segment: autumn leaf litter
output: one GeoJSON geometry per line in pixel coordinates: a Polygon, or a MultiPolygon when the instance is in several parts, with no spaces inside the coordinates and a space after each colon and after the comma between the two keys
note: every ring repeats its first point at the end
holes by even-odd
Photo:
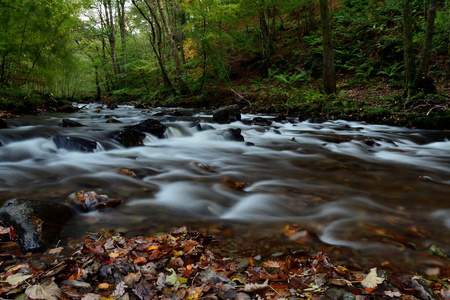
{"type": "Polygon", "coordinates": [[[140,236],[128,237],[109,230],[87,235],[84,239],[83,245],[69,255],[64,252],[68,250],[63,247],[49,249],[42,258],[45,262],[36,267],[26,256],[18,260],[16,264],[5,267],[0,276],[0,296],[9,299],[18,297],[22,299],[82,299],[86,300],[109,299],[261,299],[320,299],[325,296],[332,299],[361,299],[374,297],[412,299],[449,299],[449,278],[443,278],[430,281],[414,276],[388,274],[375,268],[361,272],[351,271],[344,266],[334,265],[326,254],[320,252],[313,256],[309,256],[304,253],[293,253],[267,259],[248,257],[225,257],[221,242],[208,235],[197,232],[183,226],[168,234],[151,237],[140,236]]]}

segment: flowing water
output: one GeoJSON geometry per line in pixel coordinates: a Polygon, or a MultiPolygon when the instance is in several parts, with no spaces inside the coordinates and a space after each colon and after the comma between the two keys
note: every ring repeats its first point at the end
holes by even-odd
{"type": "MultiPolygon", "coordinates": [[[[139,110],[129,106],[121,106],[117,109],[96,111],[95,105],[87,105],[79,112],[71,114],[47,114],[7,120],[8,128],[0,130],[0,201],[20,197],[65,201],[68,195],[78,190],[93,191],[122,199],[122,205],[102,212],[95,211],[78,215],[67,226],[66,235],[75,235],[104,228],[133,233],[152,233],[187,224],[199,228],[221,224],[243,229],[253,228],[252,234],[281,232],[284,225],[294,223],[317,234],[323,244],[354,248],[360,255],[375,256],[383,260],[394,254],[404,260],[414,261],[433,244],[450,251],[450,133],[443,131],[429,131],[343,121],[330,121],[318,124],[289,119],[285,121],[273,122],[271,126],[252,125],[244,120],[252,120],[256,115],[243,115],[243,122],[219,124],[213,122],[211,112],[197,112],[179,109],[186,116],[174,117],[170,109],[139,110]],[[169,128],[161,140],[148,134],[142,147],[126,148],[109,138],[110,132],[149,118],[157,119],[169,128]],[[52,139],[54,135],[73,136],[95,140],[98,144],[96,151],[88,153],[58,149],[52,139]],[[240,128],[246,142],[226,141],[221,133],[230,128],[240,128]],[[59,126],[63,117],[78,121],[87,127],[63,128],[59,126]],[[133,177],[120,174],[122,169],[132,170],[137,176],[133,177]],[[122,123],[106,123],[107,116],[113,116],[122,123]],[[192,125],[194,119],[200,121],[203,131],[192,125]],[[153,116],[158,112],[165,112],[165,116],[153,116]]],[[[273,121],[275,117],[261,116],[273,121]]]]}

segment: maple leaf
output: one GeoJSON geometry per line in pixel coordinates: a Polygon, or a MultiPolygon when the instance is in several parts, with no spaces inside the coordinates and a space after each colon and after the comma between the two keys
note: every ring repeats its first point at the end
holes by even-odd
{"type": "Polygon", "coordinates": [[[384,281],[384,278],[378,277],[377,274],[377,268],[372,268],[369,273],[366,277],[361,283],[364,286],[362,287],[368,288],[370,289],[375,288],[381,283],[384,281]]]}

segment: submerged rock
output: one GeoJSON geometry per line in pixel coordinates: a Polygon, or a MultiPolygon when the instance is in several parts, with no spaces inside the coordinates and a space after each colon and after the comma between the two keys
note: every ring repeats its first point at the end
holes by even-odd
{"type": "Polygon", "coordinates": [[[73,216],[74,212],[70,207],[59,203],[41,200],[23,199],[11,199],[4,204],[0,209],[0,220],[7,226],[13,226],[15,232],[18,236],[18,240],[20,245],[24,251],[35,251],[42,250],[48,247],[52,242],[56,240],[66,222],[73,216]]]}
{"type": "Polygon", "coordinates": [[[6,122],[2,119],[0,117],[0,129],[7,128],[8,127],[6,122]]]}
{"type": "Polygon", "coordinates": [[[64,127],[83,127],[87,125],[84,125],[76,121],[75,121],[68,119],[63,119],[61,125],[59,126],[64,127]]]}
{"type": "Polygon", "coordinates": [[[241,133],[241,129],[237,128],[238,129],[229,129],[222,134],[223,136],[226,140],[235,141],[244,142],[245,140],[241,133]]]}
{"type": "Polygon", "coordinates": [[[134,129],[128,128],[126,128],[121,130],[113,132],[110,137],[115,140],[121,144],[126,147],[130,147],[141,146],[143,145],[143,140],[145,139],[146,135],[143,133],[134,129]]]}
{"type": "Polygon", "coordinates": [[[97,147],[97,142],[95,141],[84,139],[83,138],[64,136],[56,135],[52,138],[57,147],[71,151],[78,151],[87,153],[89,152],[93,152],[97,147]]]}
{"type": "Polygon", "coordinates": [[[213,112],[213,117],[214,121],[221,123],[225,123],[237,121],[240,121],[241,119],[240,109],[238,105],[229,105],[231,106],[226,106],[218,108],[218,109],[213,112]]]}
{"type": "Polygon", "coordinates": [[[128,126],[126,127],[128,128],[136,130],[140,132],[150,133],[150,134],[158,137],[159,138],[163,138],[167,127],[158,121],[154,119],[148,119],[146,120],[134,125],[128,126]]]}
{"type": "Polygon", "coordinates": [[[167,127],[158,121],[153,119],[148,119],[146,120],[134,125],[127,126],[123,129],[116,131],[111,134],[112,139],[117,141],[121,144],[126,147],[143,146],[143,141],[146,137],[145,132],[155,136],[159,138],[163,138],[167,127]]]}
{"type": "Polygon", "coordinates": [[[253,118],[252,122],[254,125],[265,126],[269,126],[273,123],[272,122],[261,117],[256,117],[254,118],[253,118]]]}

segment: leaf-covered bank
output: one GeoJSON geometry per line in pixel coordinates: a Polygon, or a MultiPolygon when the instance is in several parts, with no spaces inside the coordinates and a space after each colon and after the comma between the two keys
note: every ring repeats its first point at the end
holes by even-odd
{"type": "MultiPolygon", "coordinates": [[[[207,235],[182,227],[169,233],[152,237],[146,236],[128,237],[112,231],[104,231],[87,235],[81,245],[73,247],[58,247],[50,249],[42,255],[30,254],[18,260],[3,260],[4,269],[0,276],[2,284],[0,290],[2,297],[18,299],[224,299],[368,299],[378,298],[425,299],[445,299],[450,295],[448,269],[444,269],[438,276],[430,274],[427,278],[411,274],[402,274],[375,268],[357,268],[333,263],[333,258],[322,252],[312,255],[302,251],[293,251],[286,253],[274,253],[270,256],[266,256],[267,249],[252,248],[253,253],[260,251],[264,255],[246,256],[248,245],[233,246],[207,235]]],[[[14,232],[12,228],[1,227],[2,237],[10,240],[9,248],[14,248],[14,232]]],[[[6,259],[12,255],[2,247],[2,257],[6,259]]],[[[436,255],[446,255],[435,249],[436,255]]],[[[287,234],[295,234],[287,229],[287,234]]]]}

